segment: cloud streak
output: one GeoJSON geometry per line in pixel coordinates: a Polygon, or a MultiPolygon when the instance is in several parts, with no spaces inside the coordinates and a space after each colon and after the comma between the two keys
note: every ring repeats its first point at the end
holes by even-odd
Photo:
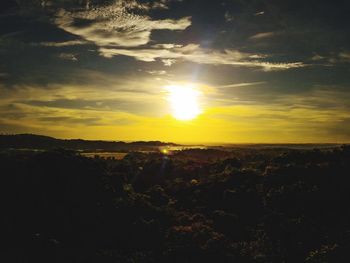
{"type": "Polygon", "coordinates": [[[153,62],[157,60],[163,61],[166,66],[169,66],[176,61],[181,60],[200,64],[221,65],[227,65],[247,67],[257,67],[267,71],[272,70],[282,70],[305,67],[306,65],[301,62],[281,63],[275,63],[263,60],[264,56],[260,56],[256,54],[244,53],[237,50],[233,50],[227,49],[223,51],[218,51],[201,47],[196,44],[190,44],[185,46],[173,46],[169,48],[157,48],[131,49],[103,48],[99,49],[100,54],[106,58],[110,58],[121,55],[126,56],[133,57],[137,60],[147,62],[153,62]],[[170,59],[171,63],[168,63],[170,59]]]}
{"type": "Polygon", "coordinates": [[[259,85],[266,84],[266,82],[245,82],[243,83],[237,83],[225,85],[219,86],[219,88],[232,88],[241,87],[254,86],[259,85]]]}
{"type": "Polygon", "coordinates": [[[57,42],[43,42],[39,43],[40,46],[49,47],[62,47],[75,46],[88,44],[88,42],[87,41],[77,40],[69,40],[71,41],[57,42]]]}
{"type": "Polygon", "coordinates": [[[260,32],[262,33],[258,33],[250,37],[249,39],[253,40],[257,40],[269,38],[275,35],[275,33],[273,32],[260,32]]]}

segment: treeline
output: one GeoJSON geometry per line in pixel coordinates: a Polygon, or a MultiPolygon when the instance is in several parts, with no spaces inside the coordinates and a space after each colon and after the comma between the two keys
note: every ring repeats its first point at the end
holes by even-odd
{"type": "Polygon", "coordinates": [[[132,142],[128,143],[120,141],[99,141],[76,139],[64,140],[46,136],[29,134],[19,134],[15,135],[0,135],[0,149],[30,149],[51,150],[59,148],[88,151],[119,151],[123,150],[127,151],[138,150],[147,147],[174,146],[177,144],[169,143],[165,143],[158,141],[140,141],[132,142]]]}
{"type": "Polygon", "coordinates": [[[278,152],[266,151],[232,152],[230,157],[226,153],[213,159],[213,152],[203,150],[202,160],[198,158],[199,150],[195,151],[198,159],[189,159],[189,151],[179,152],[171,156],[137,153],[129,154],[122,160],[89,159],[70,151],[59,150],[33,154],[2,154],[0,160],[2,172],[1,190],[5,197],[5,205],[2,209],[5,220],[5,230],[3,234],[9,246],[28,248],[28,253],[16,253],[15,257],[22,261],[51,262],[256,262],[306,262],[310,263],[339,262],[349,262],[350,236],[350,146],[345,146],[331,150],[294,151],[278,152]]]}

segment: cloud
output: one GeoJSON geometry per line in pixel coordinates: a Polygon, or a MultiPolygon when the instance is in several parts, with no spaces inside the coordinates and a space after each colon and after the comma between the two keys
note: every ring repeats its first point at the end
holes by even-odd
{"type": "Polygon", "coordinates": [[[74,61],[78,61],[78,60],[75,54],[67,53],[60,53],[58,57],[61,59],[66,60],[74,61]]]}
{"type": "Polygon", "coordinates": [[[169,67],[172,66],[175,62],[176,64],[176,60],[174,59],[163,59],[161,60],[164,65],[165,66],[169,67]]]}
{"type": "Polygon", "coordinates": [[[173,2],[181,2],[184,0],[160,0],[156,1],[152,0],[154,1],[150,1],[142,4],[145,6],[147,6],[148,9],[169,9],[169,4],[173,2]]]}
{"type": "Polygon", "coordinates": [[[225,85],[219,86],[221,88],[230,88],[241,87],[252,86],[265,84],[267,82],[246,82],[242,83],[237,83],[225,85]]]}
{"type": "Polygon", "coordinates": [[[226,22],[232,22],[234,20],[234,16],[228,12],[226,10],[224,17],[226,22]]]}
{"type": "Polygon", "coordinates": [[[350,52],[340,52],[338,55],[340,59],[342,59],[344,61],[350,62],[350,52]]]}
{"type": "Polygon", "coordinates": [[[263,11],[261,11],[256,13],[253,15],[256,16],[264,15],[266,13],[263,11]]]}
{"type": "Polygon", "coordinates": [[[96,117],[88,118],[78,118],[67,116],[61,116],[59,117],[44,117],[38,118],[38,121],[49,123],[57,125],[57,124],[61,124],[80,125],[93,126],[97,125],[101,125],[101,119],[96,117]]]}
{"type": "Polygon", "coordinates": [[[146,72],[152,75],[165,75],[168,73],[164,70],[151,70],[149,71],[146,72]]]}
{"type": "Polygon", "coordinates": [[[160,44],[152,45],[153,48],[169,49],[170,49],[178,47],[182,47],[182,45],[176,44],[169,44],[171,43],[166,44],[162,43],[164,44],[160,44]]]}
{"type": "MultiPolygon", "coordinates": [[[[229,65],[238,67],[259,68],[265,71],[276,70],[282,70],[305,67],[304,63],[297,61],[279,61],[272,56],[258,54],[241,52],[238,48],[229,47],[221,49],[216,45],[209,47],[203,47],[198,44],[187,44],[179,45],[182,41],[171,43],[157,43],[159,36],[151,34],[156,30],[183,31],[192,25],[192,17],[186,16],[179,19],[154,19],[147,15],[154,6],[164,6],[169,7],[171,2],[178,2],[177,0],[145,1],[140,2],[133,0],[129,1],[122,0],[118,1],[106,1],[111,4],[98,5],[93,0],[88,7],[73,8],[66,4],[66,9],[61,9],[56,12],[54,22],[59,28],[80,38],[76,40],[57,42],[41,42],[40,45],[50,47],[63,47],[90,44],[97,45],[98,54],[106,58],[111,58],[117,56],[125,56],[132,57],[139,61],[148,62],[160,61],[167,67],[182,61],[211,65],[229,65]]],[[[254,40],[267,38],[273,36],[275,32],[262,32],[249,38],[254,40]]],[[[74,55],[61,55],[62,59],[74,61],[78,58],[74,55]]],[[[199,26],[194,25],[192,29],[199,26]]],[[[261,53],[270,53],[264,51],[261,53]]]]}
{"type": "Polygon", "coordinates": [[[326,62],[330,64],[326,64],[324,65],[330,66],[341,63],[349,63],[350,61],[350,52],[348,51],[343,51],[338,53],[332,52],[329,53],[331,54],[322,55],[318,54],[314,54],[311,58],[312,61],[322,62],[326,62]]]}
{"type": "Polygon", "coordinates": [[[40,46],[51,47],[62,47],[71,46],[84,45],[89,43],[87,41],[77,40],[69,40],[71,41],[57,42],[43,42],[39,43],[40,46]]]}
{"type": "MultiPolygon", "coordinates": [[[[144,72],[146,78],[139,78],[136,80],[121,80],[115,77],[110,77],[110,80],[106,80],[98,83],[91,83],[83,86],[65,85],[53,85],[48,87],[28,86],[17,86],[7,91],[0,99],[0,112],[4,112],[13,114],[18,111],[18,107],[30,106],[32,110],[43,109],[43,117],[50,116],[49,109],[56,110],[76,110],[80,112],[102,112],[119,113],[123,112],[143,116],[160,116],[168,111],[168,106],[162,88],[166,82],[161,80],[156,87],[154,78],[149,78],[148,72],[144,72]],[[1,105],[7,106],[1,109],[1,105]],[[10,107],[5,105],[13,105],[10,107]]],[[[94,77],[98,79],[98,75],[94,77]]]]}
{"type": "Polygon", "coordinates": [[[90,41],[101,47],[134,47],[144,45],[150,42],[150,38],[152,30],[184,30],[191,25],[191,17],[184,17],[180,19],[173,19],[153,20],[149,17],[144,15],[139,15],[129,12],[128,6],[132,3],[124,4],[128,1],[118,1],[113,4],[82,11],[74,11],[60,10],[57,14],[55,22],[58,27],[72,34],[79,36],[88,41],[90,41]]]}
{"type": "Polygon", "coordinates": [[[223,51],[218,51],[201,47],[196,44],[187,44],[189,45],[182,46],[170,47],[165,49],[159,48],[129,49],[105,48],[100,48],[99,51],[101,55],[107,58],[111,58],[115,56],[121,55],[133,57],[137,60],[147,62],[152,62],[159,59],[167,66],[169,66],[178,60],[182,60],[202,64],[223,65],[227,65],[247,67],[259,67],[265,70],[283,70],[287,69],[305,67],[306,65],[301,62],[283,63],[274,63],[260,60],[266,56],[261,56],[257,54],[244,53],[237,50],[233,50],[227,49],[223,51]]]}
{"type": "Polygon", "coordinates": [[[326,59],[325,58],[325,57],[318,55],[320,54],[316,54],[310,59],[313,61],[318,61],[326,59]]]}
{"type": "Polygon", "coordinates": [[[98,129],[102,131],[111,131],[111,129],[119,128],[125,126],[134,125],[140,118],[136,115],[120,112],[86,110],[71,108],[61,108],[41,107],[25,104],[15,104],[9,110],[9,106],[3,110],[4,106],[0,106],[0,110],[7,113],[0,116],[0,132],[8,132],[12,133],[27,132],[42,134],[50,134],[53,136],[71,136],[71,133],[75,131],[77,132],[74,137],[81,137],[78,132],[84,133],[85,131],[88,137],[92,130],[98,129]],[[84,128],[82,131],[82,125],[84,128]]]}
{"type": "Polygon", "coordinates": [[[215,98],[218,99],[221,105],[264,105],[276,108],[282,111],[285,110],[299,108],[308,109],[312,109],[316,111],[329,110],[338,110],[344,112],[349,111],[350,107],[350,95],[347,90],[343,90],[338,86],[315,86],[298,92],[294,92],[287,94],[279,88],[274,88],[273,83],[267,82],[255,82],[251,83],[240,83],[231,85],[217,86],[215,98]],[[247,90],[246,86],[252,87],[247,90]],[[236,89],[229,90],[231,87],[236,89]]]}
{"type": "Polygon", "coordinates": [[[250,37],[249,39],[253,40],[257,40],[269,38],[275,35],[275,33],[273,32],[260,32],[262,33],[258,33],[250,37]]]}
{"type": "Polygon", "coordinates": [[[16,102],[17,105],[26,105],[34,107],[42,108],[61,109],[67,109],[83,111],[108,112],[124,112],[146,116],[158,116],[163,114],[158,110],[166,108],[166,102],[161,98],[162,94],[153,100],[145,100],[109,99],[94,100],[92,99],[67,99],[45,100],[24,100],[16,102]]]}

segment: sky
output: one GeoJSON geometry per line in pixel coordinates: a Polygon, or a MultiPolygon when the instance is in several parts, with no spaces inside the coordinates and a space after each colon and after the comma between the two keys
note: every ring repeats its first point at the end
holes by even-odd
{"type": "Polygon", "coordinates": [[[190,143],[350,143],[350,1],[332,0],[211,0],[42,0],[3,0],[0,4],[0,133],[31,133],[63,138],[74,138],[133,141],[138,140],[155,140],[190,143]]]}

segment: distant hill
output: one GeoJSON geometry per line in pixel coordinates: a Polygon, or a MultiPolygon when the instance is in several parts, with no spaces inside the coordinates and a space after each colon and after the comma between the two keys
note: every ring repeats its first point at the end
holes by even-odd
{"type": "Polygon", "coordinates": [[[71,150],[94,151],[115,151],[146,150],[150,148],[165,146],[177,146],[177,144],[171,143],[166,143],[158,141],[139,141],[128,143],[121,141],[111,141],[93,140],[71,139],[57,139],[52,137],[39,135],[29,134],[18,134],[14,135],[0,135],[0,149],[32,149],[47,150],[59,148],[71,149],[71,150]]]}

